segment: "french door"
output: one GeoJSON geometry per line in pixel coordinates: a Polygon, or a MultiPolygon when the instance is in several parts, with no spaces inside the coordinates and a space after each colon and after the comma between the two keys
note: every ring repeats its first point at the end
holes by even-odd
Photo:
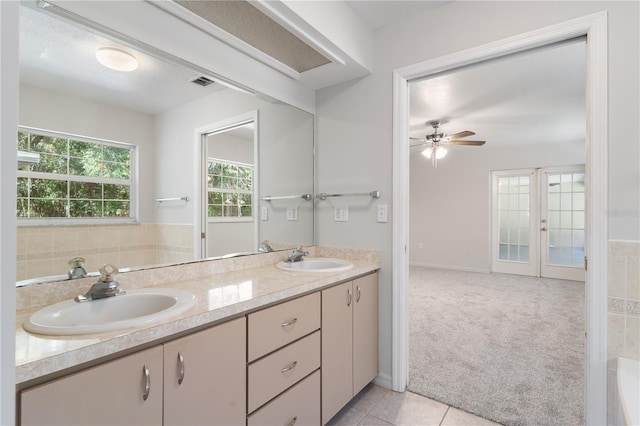
{"type": "Polygon", "coordinates": [[[529,169],[492,172],[492,271],[524,275],[584,281],[585,237],[585,196],[584,165],[537,169],[529,169]]]}

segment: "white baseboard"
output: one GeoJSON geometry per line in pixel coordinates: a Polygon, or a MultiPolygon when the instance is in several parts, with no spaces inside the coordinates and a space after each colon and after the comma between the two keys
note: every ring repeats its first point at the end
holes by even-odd
{"type": "Polygon", "coordinates": [[[390,375],[385,373],[379,373],[373,381],[374,384],[383,387],[387,389],[392,389],[392,380],[390,375]]]}
{"type": "Polygon", "coordinates": [[[470,268],[457,266],[447,265],[434,264],[419,262],[410,262],[409,265],[412,266],[426,267],[444,269],[456,270],[460,271],[471,272],[486,273],[490,273],[491,271],[488,267],[487,269],[481,268],[470,268]]]}

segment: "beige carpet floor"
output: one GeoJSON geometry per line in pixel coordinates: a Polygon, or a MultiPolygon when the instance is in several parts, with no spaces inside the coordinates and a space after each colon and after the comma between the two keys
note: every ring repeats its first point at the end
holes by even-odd
{"type": "Polygon", "coordinates": [[[535,426],[552,425],[570,426],[584,424],[584,336],[585,328],[584,283],[504,274],[487,274],[411,266],[409,296],[409,390],[502,424],[535,426]]]}

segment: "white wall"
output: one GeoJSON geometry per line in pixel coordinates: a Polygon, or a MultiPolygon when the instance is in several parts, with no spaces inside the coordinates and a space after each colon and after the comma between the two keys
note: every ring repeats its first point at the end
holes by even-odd
{"type": "MultiPolygon", "coordinates": [[[[638,2],[510,2],[456,1],[378,31],[374,35],[374,71],[371,76],[325,89],[317,92],[317,121],[318,191],[381,189],[383,198],[378,202],[390,204],[392,183],[392,73],[394,69],[453,53],[603,10],[609,11],[609,205],[610,210],[630,209],[637,216],[610,217],[609,238],[639,240],[640,227],[637,215],[640,198],[640,184],[638,130],[639,103],[638,66],[639,37],[638,2]]],[[[380,282],[380,366],[382,374],[391,374],[391,265],[392,244],[391,225],[375,223],[375,202],[350,212],[350,223],[333,222],[329,203],[318,207],[318,244],[382,250],[383,258],[380,282]]]]}
{"type": "MultiPolygon", "coordinates": [[[[190,201],[186,203],[163,203],[156,206],[155,215],[156,223],[194,223],[198,206],[194,194],[198,168],[195,163],[197,142],[196,129],[257,110],[258,122],[259,156],[258,160],[259,190],[261,195],[287,195],[313,192],[313,158],[312,153],[313,115],[279,102],[273,102],[232,90],[226,89],[163,113],[156,117],[156,197],[167,197],[190,196],[190,201]]],[[[298,221],[293,222],[287,221],[281,207],[287,205],[288,201],[272,201],[267,205],[270,209],[269,220],[260,222],[260,238],[276,241],[287,241],[303,239],[303,243],[308,244],[313,241],[313,225],[312,204],[306,201],[299,204],[298,221]]]]}
{"type": "Polygon", "coordinates": [[[15,211],[16,183],[16,128],[18,121],[17,103],[18,99],[18,36],[19,2],[0,2],[0,145],[0,169],[2,197],[0,197],[0,284],[0,356],[0,424],[5,425],[15,424],[15,300],[16,254],[16,215],[15,211]]]}
{"type": "Polygon", "coordinates": [[[438,162],[438,167],[434,168],[430,160],[421,155],[419,149],[412,153],[410,160],[410,252],[410,264],[489,272],[491,264],[490,240],[491,236],[491,171],[581,164],[585,162],[584,142],[571,143],[545,144],[515,148],[466,147],[456,150],[454,146],[445,158],[438,162]],[[418,247],[421,242],[424,248],[418,247]]]}
{"type": "MultiPolygon", "coordinates": [[[[312,137],[314,130],[314,117],[304,112],[280,103],[266,104],[260,109],[259,140],[260,138],[259,156],[260,196],[279,196],[313,194],[314,184],[314,165],[312,137]]],[[[260,221],[260,240],[309,245],[314,243],[314,225],[313,202],[297,198],[289,200],[260,201],[260,206],[268,209],[268,221],[260,221]],[[289,221],[286,217],[288,209],[298,209],[297,220],[289,221]]]]}
{"type": "Polygon", "coordinates": [[[94,101],[25,84],[20,84],[19,124],[25,126],[75,135],[97,138],[132,144],[138,146],[138,174],[140,198],[139,213],[139,222],[146,223],[151,221],[154,202],[148,195],[153,193],[154,182],[153,177],[154,124],[153,116],[94,101]]]}

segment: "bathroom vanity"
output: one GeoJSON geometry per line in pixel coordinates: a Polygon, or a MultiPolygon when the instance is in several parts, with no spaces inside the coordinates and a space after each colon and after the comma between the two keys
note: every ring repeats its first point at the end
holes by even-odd
{"type": "MultiPolygon", "coordinates": [[[[275,424],[324,424],[358,392],[378,375],[378,273],[380,262],[377,252],[313,248],[315,256],[348,258],[355,266],[350,270],[331,273],[291,272],[278,269],[275,265],[286,253],[275,253],[259,257],[262,266],[251,265],[250,258],[230,259],[217,266],[228,271],[195,276],[213,266],[205,262],[177,266],[178,270],[163,271],[174,279],[159,285],[187,290],[197,295],[196,307],[159,325],[84,336],[41,336],[25,332],[20,325],[36,308],[19,311],[17,359],[19,425],[53,424],[167,425],[188,424],[252,425],[275,424]]],[[[123,273],[120,285],[127,290],[127,277],[123,273]]]]}

